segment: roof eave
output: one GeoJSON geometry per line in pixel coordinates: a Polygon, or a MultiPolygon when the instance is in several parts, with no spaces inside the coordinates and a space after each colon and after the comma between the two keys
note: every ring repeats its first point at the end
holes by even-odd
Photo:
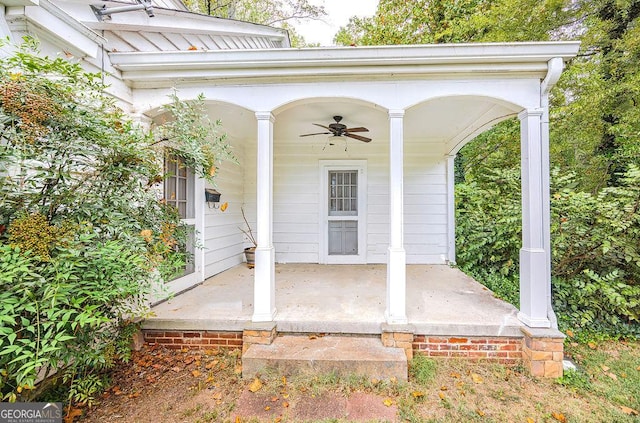
{"type": "Polygon", "coordinates": [[[548,62],[555,57],[567,61],[577,54],[580,42],[537,42],[533,43],[499,43],[362,47],[340,47],[297,49],[203,51],[186,51],[154,53],[110,53],[111,60],[115,67],[122,71],[124,78],[134,84],[140,84],[150,81],[160,82],[203,78],[210,79],[243,79],[314,78],[342,76],[370,75],[375,77],[406,75],[470,74],[489,73],[511,74],[520,73],[545,77],[548,69],[548,62]]]}

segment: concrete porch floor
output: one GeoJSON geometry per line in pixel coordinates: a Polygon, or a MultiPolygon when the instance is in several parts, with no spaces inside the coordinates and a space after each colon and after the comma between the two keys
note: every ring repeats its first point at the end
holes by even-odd
{"type": "MultiPolygon", "coordinates": [[[[276,269],[276,320],[278,332],[307,332],[361,334],[379,334],[384,320],[386,288],[386,265],[349,265],[277,264],[276,269]]],[[[524,325],[517,318],[517,308],[495,298],[490,291],[457,269],[444,265],[407,265],[407,318],[416,329],[415,334],[473,336],[521,336],[520,327],[524,325]]],[[[253,269],[239,265],[208,279],[200,285],[152,308],[154,315],[144,322],[143,329],[180,330],[241,331],[250,323],[253,310],[253,269]]]]}

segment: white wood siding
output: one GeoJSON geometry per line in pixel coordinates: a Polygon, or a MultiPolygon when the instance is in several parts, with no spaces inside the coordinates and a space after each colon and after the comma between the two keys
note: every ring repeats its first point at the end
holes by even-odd
{"type": "Polygon", "coordinates": [[[407,264],[436,263],[445,263],[447,256],[447,184],[446,173],[447,167],[444,148],[444,142],[436,142],[432,140],[405,140],[404,191],[404,240],[407,264]]]}
{"type": "MultiPolygon", "coordinates": [[[[319,136],[314,140],[274,141],[274,210],[273,237],[276,254],[276,261],[280,263],[303,262],[317,263],[319,259],[320,202],[319,160],[366,160],[368,177],[367,243],[367,263],[386,263],[389,234],[389,182],[388,141],[377,139],[368,144],[349,140],[347,152],[342,140],[333,146],[324,145],[326,138],[319,136]]],[[[445,263],[447,251],[447,227],[446,162],[444,155],[444,143],[422,140],[405,143],[405,245],[408,263],[445,263]]],[[[252,225],[255,225],[256,181],[256,151],[254,143],[246,143],[244,177],[245,185],[245,209],[252,225]]]]}
{"type": "Polygon", "coordinates": [[[224,213],[219,209],[210,209],[207,205],[203,206],[205,211],[204,224],[204,277],[208,278],[238,264],[243,261],[243,236],[239,228],[243,226],[241,211],[244,196],[243,179],[244,148],[242,143],[231,140],[235,155],[239,161],[238,165],[228,162],[223,163],[219,169],[215,187],[222,195],[220,204],[228,202],[228,209],[224,213]]]}

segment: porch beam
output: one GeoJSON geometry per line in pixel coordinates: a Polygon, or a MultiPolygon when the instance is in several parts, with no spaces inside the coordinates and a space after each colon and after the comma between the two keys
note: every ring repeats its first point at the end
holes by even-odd
{"type": "Polygon", "coordinates": [[[389,150],[390,166],[390,244],[388,250],[387,275],[387,300],[385,316],[388,324],[407,324],[406,309],[406,254],[403,242],[403,166],[403,124],[404,110],[389,110],[390,128],[390,146],[389,150]]]}
{"type": "Polygon", "coordinates": [[[256,112],[257,124],[257,245],[255,253],[254,292],[254,312],[252,318],[252,322],[264,322],[273,321],[277,312],[275,305],[275,253],[272,238],[273,206],[273,125],[275,120],[271,112],[256,112]]]}
{"type": "Polygon", "coordinates": [[[544,109],[526,109],[518,115],[521,123],[522,221],[522,247],[520,251],[520,311],[517,317],[529,327],[549,328],[551,324],[547,311],[547,294],[550,289],[550,270],[547,259],[549,244],[545,239],[545,225],[549,221],[544,217],[548,214],[549,204],[548,200],[549,184],[549,178],[543,174],[549,167],[548,149],[543,147],[542,120],[544,109]]]}

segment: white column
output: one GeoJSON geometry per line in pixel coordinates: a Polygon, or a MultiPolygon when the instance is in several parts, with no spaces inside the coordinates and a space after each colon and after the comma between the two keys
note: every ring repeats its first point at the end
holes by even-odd
{"type": "MultiPolygon", "coordinates": [[[[11,32],[5,16],[6,9],[6,5],[0,5],[0,37],[5,38],[9,37],[9,41],[12,43],[14,42],[14,38],[11,32]]],[[[4,57],[10,55],[8,50],[14,50],[9,47],[9,49],[6,47],[0,51],[0,57],[4,57]]]]}
{"type": "Polygon", "coordinates": [[[273,130],[274,116],[269,112],[256,112],[258,130],[257,165],[257,245],[255,253],[254,300],[254,313],[251,321],[258,322],[273,321],[276,315],[275,298],[275,254],[272,239],[273,203],[273,130]]]}
{"type": "Polygon", "coordinates": [[[551,326],[547,313],[547,294],[550,288],[550,269],[548,265],[547,257],[549,246],[545,239],[545,225],[548,220],[544,218],[549,212],[548,196],[549,186],[548,175],[543,175],[546,168],[548,173],[548,151],[543,147],[542,124],[543,109],[528,109],[518,114],[521,124],[522,219],[522,237],[523,245],[520,251],[520,311],[518,315],[519,319],[530,327],[540,327],[547,328],[551,326]]]}
{"type": "Polygon", "coordinates": [[[447,216],[448,250],[447,259],[450,264],[455,264],[456,260],[455,233],[455,168],[455,159],[456,155],[446,155],[447,171],[447,216]]]}
{"type": "Polygon", "coordinates": [[[407,324],[406,309],[406,254],[403,243],[403,141],[403,124],[404,110],[390,110],[389,114],[390,124],[390,146],[389,150],[390,162],[390,244],[388,250],[387,275],[387,300],[385,316],[388,324],[407,324]]]}

